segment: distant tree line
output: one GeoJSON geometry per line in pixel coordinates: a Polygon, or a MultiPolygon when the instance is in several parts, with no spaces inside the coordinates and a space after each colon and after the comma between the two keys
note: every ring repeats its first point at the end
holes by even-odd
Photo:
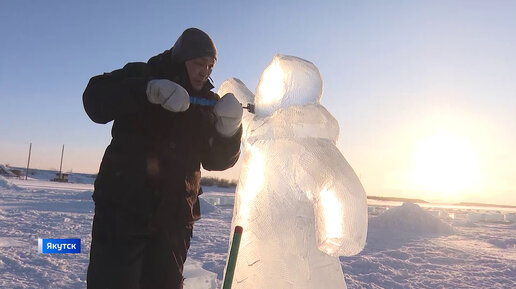
{"type": "MultiPolygon", "coordinates": [[[[237,184],[237,180],[231,180],[219,178],[211,177],[201,177],[201,185],[206,186],[214,186],[227,188],[232,187],[236,187],[237,184]]],[[[11,167],[10,168],[8,164],[4,166],[9,169],[12,173],[19,177],[25,174],[26,169],[22,168],[17,168],[11,167]]],[[[35,175],[37,170],[38,171],[46,172],[51,171],[57,171],[54,169],[47,170],[35,169],[30,168],[29,171],[29,175],[35,175]]],[[[89,177],[95,179],[97,176],[97,174],[85,174],[89,177]]],[[[71,170],[69,173],[72,174],[71,170]]]]}
{"type": "Polygon", "coordinates": [[[201,180],[201,185],[206,186],[215,186],[227,188],[230,187],[236,187],[237,183],[237,181],[235,180],[230,180],[218,178],[210,177],[202,177],[201,180]]]}

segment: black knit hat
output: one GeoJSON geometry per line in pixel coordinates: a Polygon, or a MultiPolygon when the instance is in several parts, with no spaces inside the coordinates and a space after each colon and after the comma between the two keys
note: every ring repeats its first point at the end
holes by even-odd
{"type": "Polygon", "coordinates": [[[201,57],[210,56],[216,59],[217,53],[216,48],[211,38],[204,32],[199,29],[195,28],[187,28],[177,40],[171,50],[172,58],[173,62],[181,63],[194,58],[201,57]]]}

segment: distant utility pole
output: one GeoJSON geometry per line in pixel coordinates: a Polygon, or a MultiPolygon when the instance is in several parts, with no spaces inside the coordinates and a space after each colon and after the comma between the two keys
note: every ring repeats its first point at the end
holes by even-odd
{"type": "Polygon", "coordinates": [[[62,166],[64,151],[64,145],[63,143],[62,150],[61,160],[59,174],[59,178],[62,179],[62,166]]]}
{"type": "Polygon", "coordinates": [[[31,151],[32,143],[30,143],[29,151],[28,160],[26,172],[25,180],[27,180],[29,168],[30,161],[31,151]]]}

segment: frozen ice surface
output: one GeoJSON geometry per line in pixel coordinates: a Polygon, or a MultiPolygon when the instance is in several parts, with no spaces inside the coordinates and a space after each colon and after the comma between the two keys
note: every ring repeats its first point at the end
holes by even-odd
{"type": "MultiPolygon", "coordinates": [[[[516,288],[516,223],[509,223],[510,216],[515,216],[516,209],[488,208],[448,208],[444,210],[455,214],[455,220],[443,220],[454,224],[454,235],[437,235],[413,234],[398,231],[396,236],[387,235],[386,231],[376,227],[369,227],[366,247],[358,255],[340,258],[342,269],[349,288],[516,288]],[[494,213],[501,210],[505,214],[507,222],[479,222],[474,224],[466,221],[467,212],[494,213]]],[[[61,288],[72,289],[86,288],[86,273],[88,263],[93,203],[90,196],[92,188],[87,192],[76,191],[83,186],[76,183],[74,189],[65,190],[57,183],[48,181],[46,177],[38,180],[37,173],[32,181],[26,181],[31,187],[24,190],[25,182],[15,179],[7,179],[8,183],[16,182],[18,187],[0,184],[0,288],[30,289],[34,288],[49,289],[61,288]],[[82,243],[81,254],[41,254],[37,252],[37,238],[79,237],[82,243]],[[43,189],[33,190],[34,181],[39,181],[38,187],[43,189]]],[[[202,268],[217,274],[218,286],[212,288],[221,288],[223,274],[228,248],[228,243],[233,206],[217,206],[215,211],[207,213],[195,224],[193,236],[187,260],[197,260],[202,263],[202,268]]],[[[219,195],[229,198],[234,194],[234,188],[203,187],[204,194],[200,197],[219,195]]],[[[373,211],[378,214],[400,203],[374,201],[369,204],[376,207],[373,211]]],[[[201,275],[190,274],[190,269],[197,271],[198,267],[187,266],[184,273],[188,281],[191,277],[201,275]]],[[[431,210],[438,210],[441,205],[425,204],[431,210]]]]}
{"type": "MultiPolygon", "coordinates": [[[[16,178],[5,178],[0,175],[0,288],[86,288],[86,273],[88,261],[93,211],[93,203],[91,196],[93,187],[90,183],[88,191],[81,191],[86,184],[70,183],[65,184],[48,181],[46,175],[38,173],[32,177],[44,177],[40,179],[34,179],[24,180],[16,178]],[[42,254],[38,252],[37,245],[38,238],[81,238],[81,254],[42,254]]],[[[216,289],[218,284],[217,274],[202,268],[203,263],[196,261],[189,256],[185,265],[185,289],[216,289]]],[[[203,214],[217,213],[214,207],[201,199],[201,205],[204,209],[203,214]]]]}
{"type": "Polygon", "coordinates": [[[240,179],[236,191],[232,228],[238,225],[244,227],[232,288],[310,288],[341,289],[346,287],[338,256],[357,254],[364,246],[367,233],[367,208],[365,192],[357,176],[336,146],[339,130],[338,122],[320,103],[323,84],[318,68],[310,62],[293,56],[277,55],[262,74],[255,97],[239,79],[229,79],[220,86],[219,96],[232,91],[241,103],[256,103],[256,115],[246,114],[243,120],[244,131],[243,136],[244,153],[240,179]]]}

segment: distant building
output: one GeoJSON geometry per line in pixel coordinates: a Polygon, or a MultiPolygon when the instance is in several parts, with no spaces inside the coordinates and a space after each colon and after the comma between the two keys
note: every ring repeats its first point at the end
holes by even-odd
{"type": "Polygon", "coordinates": [[[63,173],[56,173],[56,177],[53,179],[52,180],[52,181],[61,182],[68,182],[68,180],[69,174],[63,173]]]}

